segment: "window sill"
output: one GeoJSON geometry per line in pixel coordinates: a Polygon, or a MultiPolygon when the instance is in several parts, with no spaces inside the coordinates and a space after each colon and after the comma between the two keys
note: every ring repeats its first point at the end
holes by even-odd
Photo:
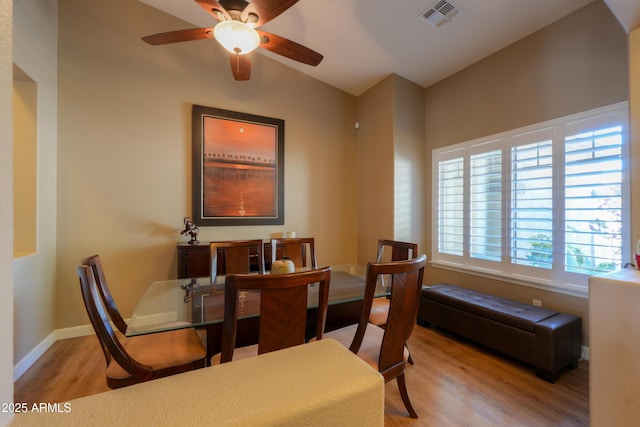
{"type": "Polygon", "coordinates": [[[429,261],[433,267],[483,277],[534,288],[581,298],[588,299],[588,286],[579,285],[564,283],[559,283],[547,280],[515,274],[508,274],[492,270],[441,261],[429,261]]]}

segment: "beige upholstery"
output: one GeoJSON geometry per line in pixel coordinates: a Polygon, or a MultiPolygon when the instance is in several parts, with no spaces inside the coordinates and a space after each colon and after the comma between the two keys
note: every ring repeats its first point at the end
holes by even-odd
{"type": "Polygon", "coordinates": [[[388,317],[389,305],[389,300],[383,297],[379,297],[374,299],[372,303],[371,312],[369,318],[369,322],[373,324],[378,326],[382,326],[386,325],[388,317]]]}
{"type": "MultiPolygon", "coordinates": [[[[155,334],[142,335],[129,338],[119,335],[118,338],[128,354],[139,363],[151,367],[153,371],[179,365],[183,365],[206,357],[206,351],[199,337],[192,328],[188,328],[155,334]]],[[[132,375],[125,370],[112,358],[107,368],[106,373],[107,378],[120,379],[128,378],[132,375]]]]}
{"type": "Polygon", "coordinates": [[[57,427],[94,426],[217,426],[327,426],[372,427],[384,425],[384,381],[381,375],[334,340],[323,339],[316,342],[268,353],[252,358],[214,366],[73,400],[67,403],[70,412],[28,413],[16,414],[9,424],[14,427],[37,426],[57,427]]]}

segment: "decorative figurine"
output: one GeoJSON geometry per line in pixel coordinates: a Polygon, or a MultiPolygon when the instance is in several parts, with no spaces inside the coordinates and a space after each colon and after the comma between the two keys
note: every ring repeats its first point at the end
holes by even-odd
{"type": "Polygon", "coordinates": [[[191,278],[190,282],[187,284],[183,284],[179,286],[184,290],[185,290],[184,303],[188,303],[192,299],[194,292],[195,289],[199,287],[199,285],[196,278],[191,278]]]}
{"type": "Polygon", "coordinates": [[[185,228],[180,234],[182,235],[187,233],[190,237],[190,241],[187,243],[190,245],[195,245],[199,244],[198,236],[199,230],[197,226],[191,221],[189,217],[184,217],[185,228]]]}

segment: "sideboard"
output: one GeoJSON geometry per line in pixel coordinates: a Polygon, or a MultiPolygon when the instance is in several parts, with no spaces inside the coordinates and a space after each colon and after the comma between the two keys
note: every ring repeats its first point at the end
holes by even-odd
{"type": "Polygon", "coordinates": [[[209,242],[197,245],[181,244],[177,245],[178,255],[178,278],[203,277],[210,276],[210,257],[210,251],[209,242]]]}

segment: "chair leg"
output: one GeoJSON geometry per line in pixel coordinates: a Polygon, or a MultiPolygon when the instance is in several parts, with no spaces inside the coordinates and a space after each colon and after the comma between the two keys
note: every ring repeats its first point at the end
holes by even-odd
{"type": "Polygon", "coordinates": [[[409,348],[408,350],[408,346],[405,342],[405,346],[409,352],[408,360],[407,360],[409,364],[414,365],[414,361],[413,361],[409,348]]]}
{"type": "Polygon", "coordinates": [[[411,403],[407,392],[404,374],[404,372],[397,377],[398,386],[402,400],[411,418],[419,418],[413,407],[411,403]]]}

